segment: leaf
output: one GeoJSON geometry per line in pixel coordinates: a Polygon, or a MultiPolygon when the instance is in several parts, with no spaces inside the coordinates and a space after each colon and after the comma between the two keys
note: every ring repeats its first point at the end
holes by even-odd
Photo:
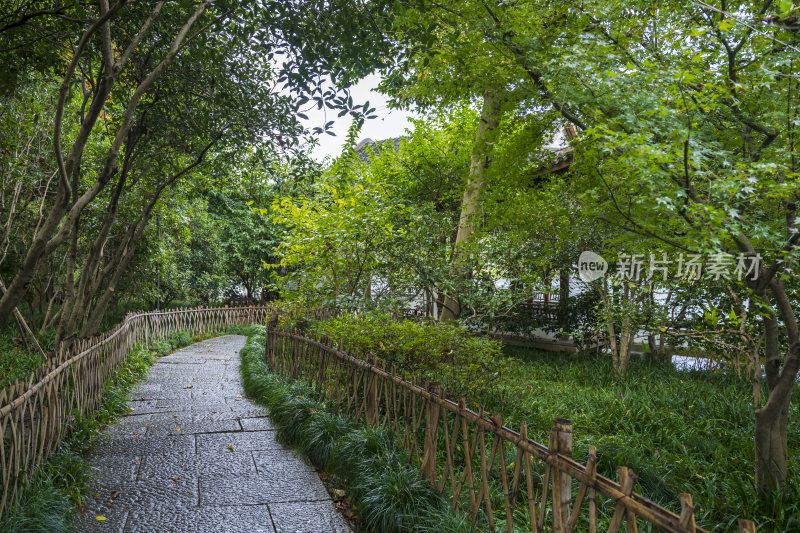
{"type": "Polygon", "coordinates": [[[228,449],[232,452],[236,451],[235,450],[234,446],[232,445],[228,445],[228,449]]]}
{"type": "Polygon", "coordinates": [[[726,32],[728,31],[734,26],[735,22],[732,18],[727,18],[719,22],[718,27],[720,31],[726,32]]]}
{"type": "Polygon", "coordinates": [[[108,519],[105,516],[101,515],[97,515],[96,518],[97,521],[104,521],[108,519]]]}
{"type": "Polygon", "coordinates": [[[111,500],[115,499],[121,495],[119,494],[121,494],[119,490],[116,490],[111,492],[110,497],[111,500]]]}
{"type": "Polygon", "coordinates": [[[779,1],[778,5],[781,13],[787,13],[793,8],[793,4],[792,0],[779,0],[779,1]]]}

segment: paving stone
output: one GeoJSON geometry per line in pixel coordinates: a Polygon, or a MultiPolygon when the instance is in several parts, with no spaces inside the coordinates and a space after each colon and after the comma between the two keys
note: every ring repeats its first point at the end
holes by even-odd
{"type": "Polygon", "coordinates": [[[248,398],[243,395],[234,395],[233,397],[229,396],[225,398],[225,403],[238,407],[245,407],[243,406],[252,407],[260,407],[254,402],[248,398]]]}
{"type": "Polygon", "coordinates": [[[100,457],[94,457],[90,464],[91,473],[93,478],[111,482],[120,483],[135,481],[142,462],[140,457],[134,456],[118,456],[111,455],[100,457]]]}
{"type": "Polygon", "coordinates": [[[139,480],[161,477],[171,478],[175,476],[197,476],[201,475],[212,477],[253,474],[257,473],[252,454],[246,451],[240,452],[231,452],[226,449],[226,453],[173,455],[167,456],[150,456],[144,458],[139,468],[138,475],[139,480]]]}
{"type": "Polygon", "coordinates": [[[188,434],[230,432],[241,431],[241,426],[238,420],[233,419],[219,420],[187,420],[174,419],[170,420],[161,420],[153,422],[146,428],[148,435],[160,436],[188,434]]]}
{"type": "Polygon", "coordinates": [[[159,408],[166,408],[174,410],[203,410],[209,405],[213,408],[214,404],[219,405],[218,399],[209,397],[210,398],[194,398],[188,394],[185,398],[175,399],[167,399],[157,400],[156,406],[159,408]]]}
{"type": "Polygon", "coordinates": [[[161,478],[127,483],[118,483],[94,480],[90,485],[89,494],[83,505],[86,511],[77,525],[76,531],[122,531],[127,515],[134,510],[140,513],[155,513],[159,510],[190,509],[196,507],[197,497],[197,478],[189,478],[173,480],[168,478],[161,478]],[[99,530],[97,516],[107,517],[99,530]]]}
{"type": "MultiPolygon", "coordinates": [[[[276,468],[262,474],[241,475],[233,477],[199,476],[199,506],[217,506],[305,501],[321,501],[328,500],[328,504],[332,506],[327,492],[317,474],[312,471],[288,468],[282,469],[276,468]]],[[[297,465],[293,461],[292,466],[297,465]]]]}
{"type": "Polygon", "coordinates": [[[145,381],[134,386],[133,391],[135,392],[139,391],[143,394],[154,394],[158,392],[162,392],[162,385],[153,382],[145,381]]]}
{"type": "Polygon", "coordinates": [[[92,452],[93,456],[103,457],[111,455],[138,457],[150,455],[182,454],[195,453],[195,435],[182,435],[158,437],[143,436],[112,438],[101,441],[92,452]]]}
{"type": "Polygon", "coordinates": [[[163,384],[159,384],[157,389],[136,389],[130,392],[128,395],[129,400],[134,401],[160,400],[173,399],[178,399],[191,397],[191,390],[179,387],[175,388],[163,389],[163,384]]]}
{"type": "Polygon", "coordinates": [[[267,413],[265,409],[256,405],[245,405],[237,406],[225,404],[204,404],[204,406],[190,409],[194,416],[194,420],[221,420],[247,418],[265,416],[267,413]]]}
{"type": "Polygon", "coordinates": [[[327,532],[346,533],[351,531],[341,515],[337,513],[329,502],[305,502],[301,503],[289,502],[287,503],[274,503],[268,504],[277,533],[308,533],[327,532]]]}
{"type": "Polygon", "coordinates": [[[173,354],[173,355],[162,357],[158,359],[158,365],[181,364],[192,364],[201,365],[206,361],[199,359],[194,358],[190,355],[181,355],[173,354]]]}
{"type": "Polygon", "coordinates": [[[156,404],[160,400],[148,400],[144,401],[139,400],[135,401],[129,401],[130,409],[127,415],[146,414],[170,411],[170,409],[166,407],[160,407],[156,404]]]}
{"type": "Polygon", "coordinates": [[[88,510],[84,513],[76,513],[73,525],[72,531],[76,533],[123,533],[129,511],[125,508],[120,507],[101,511],[106,514],[97,514],[96,512],[88,510]]]}
{"type": "Polygon", "coordinates": [[[275,439],[274,432],[268,431],[255,431],[253,432],[243,432],[200,434],[196,436],[197,440],[197,453],[230,453],[229,446],[233,446],[235,451],[242,451],[265,450],[282,447],[275,439]]]}
{"type": "Polygon", "coordinates": [[[137,511],[132,511],[129,516],[123,532],[128,533],[247,533],[275,533],[267,505],[251,505],[249,506],[221,507],[205,507],[189,510],[166,510],[160,513],[141,513],[137,511]]]}
{"type": "Polygon", "coordinates": [[[243,430],[246,431],[267,431],[275,429],[268,417],[257,417],[253,418],[241,418],[239,421],[243,430]]]}
{"type": "Polygon", "coordinates": [[[240,380],[235,381],[209,382],[197,382],[193,383],[192,392],[194,396],[199,395],[212,396],[216,396],[221,398],[220,402],[224,402],[224,398],[229,397],[234,397],[240,395],[244,396],[245,392],[240,380]]]}
{"type": "Polygon", "coordinates": [[[251,451],[256,469],[259,474],[266,474],[270,472],[282,473],[287,476],[292,470],[316,473],[316,469],[304,457],[300,455],[294,450],[283,448],[282,447],[268,450],[251,451]]]}
{"type": "Polygon", "coordinates": [[[119,421],[102,429],[103,435],[109,438],[118,438],[128,436],[133,436],[142,435],[146,433],[148,427],[151,422],[152,414],[145,414],[141,415],[135,415],[122,417],[119,421]]]}
{"type": "Polygon", "coordinates": [[[192,398],[202,402],[223,404],[226,403],[225,399],[230,396],[240,394],[239,392],[232,392],[233,388],[223,388],[220,384],[216,384],[211,388],[200,386],[197,387],[192,390],[192,398]]]}
{"type": "Polygon", "coordinates": [[[267,413],[266,409],[262,407],[252,403],[240,403],[235,405],[230,405],[232,412],[233,412],[241,417],[250,417],[265,416],[267,413]]]}

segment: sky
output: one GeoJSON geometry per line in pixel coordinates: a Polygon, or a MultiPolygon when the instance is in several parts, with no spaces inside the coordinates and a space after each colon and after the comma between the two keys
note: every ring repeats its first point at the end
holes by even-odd
{"type": "MultiPolygon", "coordinates": [[[[387,97],[376,91],[381,78],[377,75],[369,75],[351,88],[351,93],[354,103],[362,104],[369,100],[370,106],[376,108],[377,118],[366,121],[361,130],[358,141],[368,138],[379,140],[400,136],[404,134],[406,128],[414,128],[408,119],[417,115],[409,111],[388,109],[387,97]]],[[[303,121],[304,125],[310,129],[314,127],[322,127],[326,121],[334,120],[334,127],[335,137],[324,133],[318,136],[320,143],[311,154],[320,161],[327,156],[338,156],[352,120],[349,116],[337,118],[337,112],[326,108],[320,110],[314,108],[303,112],[310,118],[303,121]]]]}

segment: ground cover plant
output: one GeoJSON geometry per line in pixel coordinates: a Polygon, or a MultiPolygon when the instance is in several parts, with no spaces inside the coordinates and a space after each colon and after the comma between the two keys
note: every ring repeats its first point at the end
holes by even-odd
{"type": "Polygon", "coordinates": [[[70,512],[78,509],[87,492],[91,469],[84,456],[101,436],[101,430],[129,411],[128,394],[139,381],[145,377],[156,358],[195,342],[187,332],[176,332],[167,339],[148,348],[138,345],[131,351],[120,369],[111,379],[107,385],[100,408],[90,416],[76,418],[74,425],[59,448],[49,460],[40,466],[22,497],[5,513],[0,521],[0,531],[6,533],[39,532],[57,533],[70,531],[70,512]]]}
{"type": "Polygon", "coordinates": [[[417,468],[409,464],[390,432],[375,428],[360,428],[348,417],[332,413],[325,404],[317,400],[314,390],[307,385],[270,372],[265,360],[263,328],[253,327],[246,345],[240,352],[242,359],[241,371],[246,392],[251,397],[268,408],[279,440],[296,448],[308,458],[317,468],[325,470],[346,485],[349,496],[354,503],[359,523],[368,531],[395,533],[404,531],[453,533],[472,531],[473,527],[467,517],[450,511],[446,500],[422,477],[417,468]]]}
{"type": "MultiPolygon", "coordinates": [[[[784,500],[775,493],[758,499],[752,479],[753,464],[751,384],[740,381],[734,373],[677,370],[672,364],[650,358],[633,359],[624,379],[615,378],[610,359],[598,354],[557,354],[506,346],[498,356],[488,360],[479,352],[475,358],[484,362],[478,382],[467,394],[468,406],[474,409],[481,405],[490,413],[503,413],[505,425],[517,430],[521,421],[526,420],[531,438],[545,444],[555,417],[568,418],[574,422],[576,460],[585,461],[588,444],[598,447],[598,472],[615,480],[617,466],[630,466],[638,474],[638,492],[677,512],[680,492],[693,494],[699,526],[722,531],[735,527],[736,518],[754,519],[762,531],[785,531],[800,527],[800,481],[796,473],[800,463],[800,432],[797,403],[791,405],[789,433],[790,472],[796,472],[788,481],[789,496],[784,500]]],[[[334,343],[340,339],[366,353],[376,346],[379,353],[389,354],[396,365],[403,366],[403,347],[414,347],[420,331],[448,330],[453,326],[389,324],[385,317],[347,316],[307,326],[308,331],[329,334],[334,343]]],[[[458,359],[442,357],[435,361],[436,348],[432,348],[430,364],[421,375],[446,381],[452,373],[451,365],[470,358],[470,346],[484,347],[482,343],[461,346],[458,359]]],[[[416,359],[417,352],[408,351],[416,359]]]]}

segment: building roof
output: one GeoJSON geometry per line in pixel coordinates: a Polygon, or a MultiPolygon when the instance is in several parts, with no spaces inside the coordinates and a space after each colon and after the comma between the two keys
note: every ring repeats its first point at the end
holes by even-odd
{"type": "Polygon", "coordinates": [[[402,140],[407,138],[403,136],[387,139],[375,141],[370,138],[366,138],[360,141],[355,148],[355,150],[361,161],[367,163],[370,161],[371,157],[380,155],[380,151],[384,148],[391,142],[395,151],[397,151],[402,140]]]}

